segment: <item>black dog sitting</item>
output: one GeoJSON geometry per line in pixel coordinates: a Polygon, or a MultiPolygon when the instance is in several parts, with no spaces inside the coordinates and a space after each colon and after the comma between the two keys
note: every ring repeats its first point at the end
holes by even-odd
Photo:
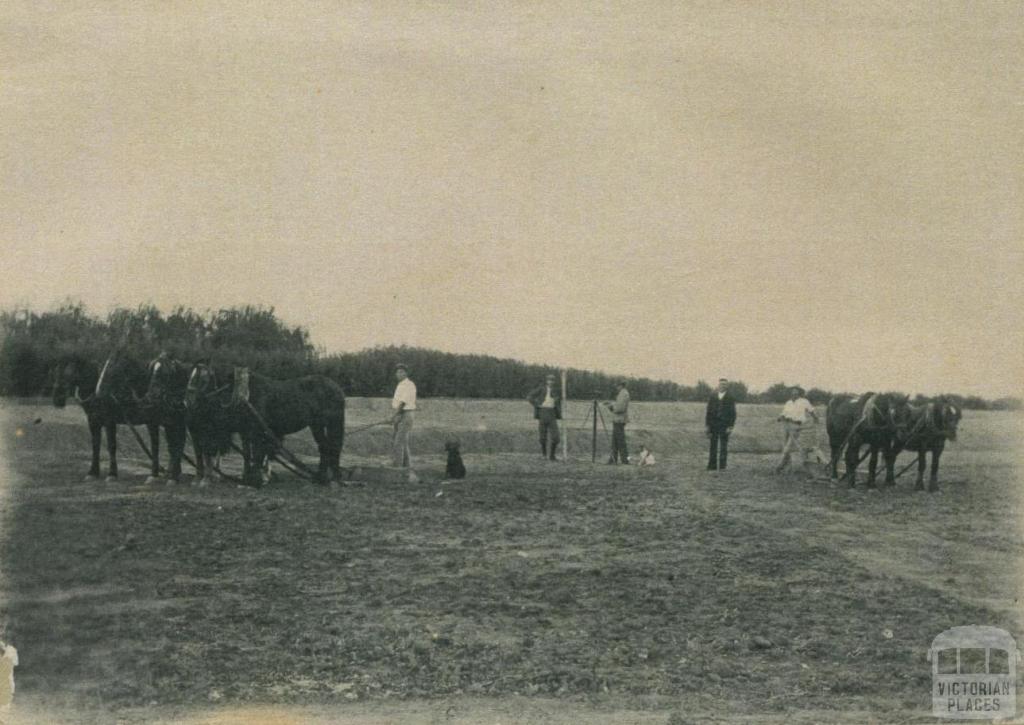
{"type": "Polygon", "coordinates": [[[460,443],[456,440],[449,440],[445,445],[445,449],[447,453],[446,478],[451,479],[463,479],[466,475],[466,470],[460,452],[460,443]]]}

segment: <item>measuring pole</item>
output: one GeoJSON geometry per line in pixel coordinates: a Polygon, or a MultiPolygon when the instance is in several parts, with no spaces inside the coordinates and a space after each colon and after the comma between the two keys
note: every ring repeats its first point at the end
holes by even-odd
{"type": "Polygon", "coordinates": [[[598,405],[597,400],[593,400],[593,417],[592,440],[592,463],[596,462],[597,427],[598,405]]]}
{"type": "Polygon", "coordinates": [[[569,428],[567,424],[568,417],[567,398],[567,371],[563,369],[561,373],[562,420],[561,426],[562,428],[562,460],[567,462],[569,451],[569,428]]]}

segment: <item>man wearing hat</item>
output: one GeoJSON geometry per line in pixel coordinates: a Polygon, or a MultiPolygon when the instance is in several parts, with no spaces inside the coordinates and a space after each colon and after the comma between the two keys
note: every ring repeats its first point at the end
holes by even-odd
{"type": "Polygon", "coordinates": [[[736,421],[736,406],[735,401],[728,389],[729,380],[723,377],[719,379],[717,390],[712,393],[707,404],[705,420],[706,434],[710,440],[709,458],[707,467],[708,471],[724,470],[727,464],[728,440],[736,421]]]}
{"type": "Polygon", "coordinates": [[[411,457],[409,445],[409,441],[416,409],[417,393],[415,384],[409,379],[407,368],[403,363],[396,366],[395,374],[398,381],[392,401],[392,407],[395,412],[392,418],[393,428],[392,462],[395,467],[411,467],[411,457]]]}
{"type": "Polygon", "coordinates": [[[775,471],[782,472],[790,462],[791,455],[795,453],[798,459],[797,467],[802,469],[804,461],[803,449],[800,440],[801,433],[809,417],[817,424],[818,418],[813,406],[804,395],[804,391],[800,386],[795,386],[790,391],[791,395],[790,400],[786,403],[778,420],[784,423],[785,431],[785,440],[782,452],[783,456],[775,471]]]}
{"type": "Polygon", "coordinates": [[[621,463],[628,464],[629,459],[625,433],[625,428],[628,421],[628,409],[630,401],[630,397],[625,380],[618,380],[617,385],[617,392],[615,400],[606,404],[612,415],[613,434],[612,439],[612,451],[608,463],[613,464],[621,463]]]}
{"type": "Polygon", "coordinates": [[[562,417],[562,401],[555,383],[556,379],[554,374],[548,374],[545,378],[545,383],[535,388],[527,397],[527,401],[534,407],[534,418],[538,421],[540,442],[543,455],[555,461],[557,448],[560,441],[558,422],[562,417]]]}

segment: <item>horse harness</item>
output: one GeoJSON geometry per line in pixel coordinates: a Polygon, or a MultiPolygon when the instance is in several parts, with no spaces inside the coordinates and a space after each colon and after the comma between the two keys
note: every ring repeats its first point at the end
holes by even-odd
{"type": "Polygon", "coordinates": [[[870,417],[874,412],[882,416],[882,411],[878,408],[877,399],[879,394],[873,394],[866,402],[861,416],[852,427],[839,449],[841,451],[846,448],[853,437],[862,427],[871,427],[869,421],[870,417]]]}
{"type": "Polygon", "coordinates": [[[935,402],[929,402],[926,406],[924,411],[917,422],[902,443],[904,447],[912,441],[916,436],[926,434],[933,434],[948,437],[950,432],[947,428],[941,427],[935,422],[936,414],[936,406],[935,402]]]}

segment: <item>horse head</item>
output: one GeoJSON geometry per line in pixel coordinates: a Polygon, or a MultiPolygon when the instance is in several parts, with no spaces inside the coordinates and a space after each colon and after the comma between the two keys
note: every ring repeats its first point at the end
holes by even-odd
{"type": "Polygon", "coordinates": [[[959,422],[962,418],[962,410],[956,405],[947,402],[943,402],[936,405],[937,417],[936,423],[941,433],[947,438],[952,441],[956,441],[959,422]]]}
{"type": "Polygon", "coordinates": [[[185,404],[187,408],[194,408],[201,399],[211,394],[217,384],[213,369],[205,361],[194,364],[188,378],[185,393],[185,404]]]}
{"type": "Polygon", "coordinates": [[[53,373],[52,404],[59,409],[65,407],[68,395],[74,388],[73,380],[77,378],[77,367],[73,361],[67,360],[58,361],[54,366],[53,373]]]}
{"type": "Polygon", "coordinates": [[[177,397],[180,404],[180,398],[184,391],[184,369],[181,363],[173,359],[166,353],[162,353],[148,365],[148,381],[144,398],[146,402],[154,404],[168,401],[172,397],[177,397]]]}
{"type": "Polygon", "coordinates": [[[116,350],[108,356],[100,370],[99,376],[96,383],[94,391],[95,396],[99,398],[104,398],[109,397],[114,389],[115,370],[119,356],[118,351],[116,350]]]}
{"type": "Polygon", "coordinates": [[[66,404],[67,398],[72,395],[77,396],[81,388],[89,389],[90,393],[95,384],[96,376],[95,366],[76,355],[66,355],[58,360],[53,369],[52,403],[56,408],[63,408],[66,404]]]}

